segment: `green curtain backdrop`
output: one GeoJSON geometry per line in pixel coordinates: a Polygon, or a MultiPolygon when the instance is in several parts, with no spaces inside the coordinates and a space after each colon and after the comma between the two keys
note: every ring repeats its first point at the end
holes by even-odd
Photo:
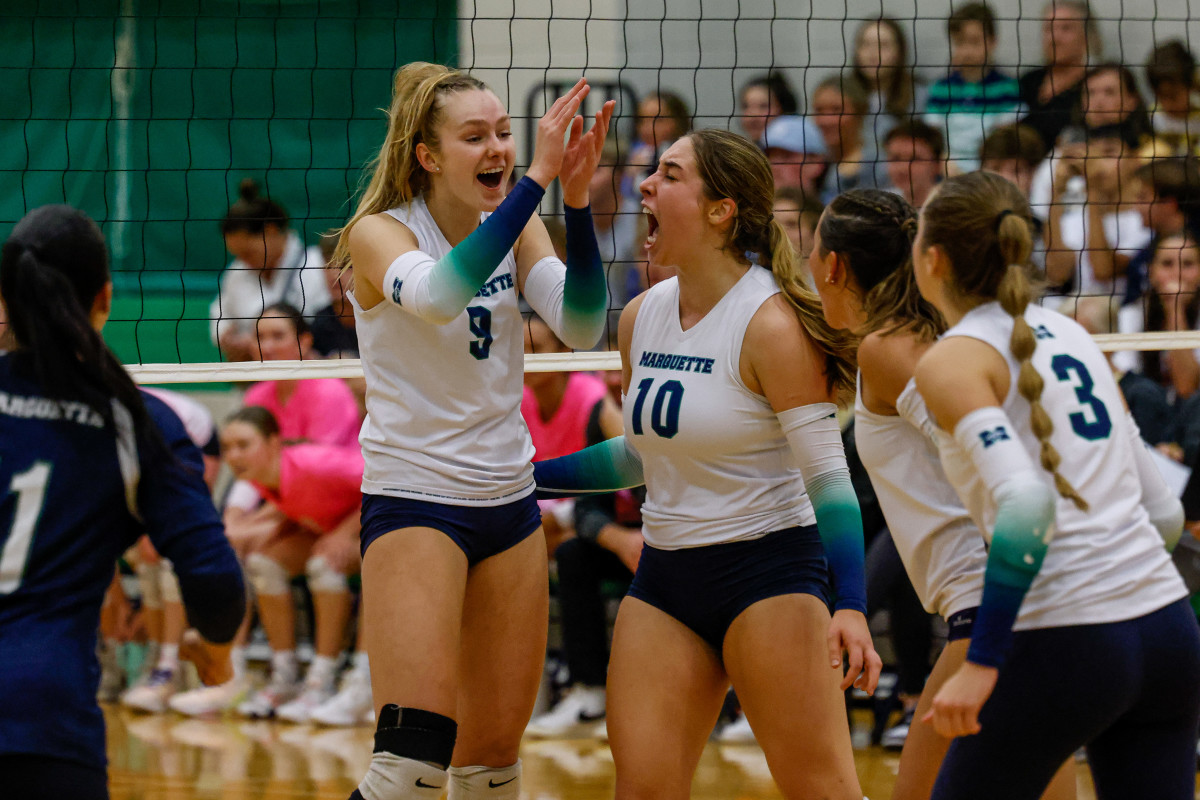
{"type": "Polygon", "coordinates": [[[59,1],[0,0],[0,232],[3,236],[29,208],[64,201],[85,210],[102,224],[112,252],[117,302],[106,335],[125,361],[143,363],[217,360],[208,338],[206,315],[227,258],[218,225],[244,177],[256,178],[267,194],[287,207],[295,228],[312,244],[320,232],[344,221],[363,166],[382,143],[391,77],[399,66],[415,59],[457,64],[456,0],[97,0],[59,1]]]}

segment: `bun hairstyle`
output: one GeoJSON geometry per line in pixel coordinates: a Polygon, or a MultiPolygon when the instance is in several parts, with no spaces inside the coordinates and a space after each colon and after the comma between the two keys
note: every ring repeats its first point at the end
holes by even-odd
{"type": "Polygon", "coordinates": [[[361,218],[407,204],[429,188],[429,175],[417,162],[416,147],[420,142],[436,152],[439,143],[437,132],[441,122],[445,96],[459,92],[473,90],[490,91],[485,83],[463,72],[440,65],[424,62],[413,62],[402,67],[394,76],[392,100],[387,113],[388,128],[385,140],[378,154],[366,168],[369,179],[354,215],[342,230],[334,261],[343,267],[349,264],[347,238],[346,234],[361,218]]]}
{"type": "Polygon", "coordinates": [[[917,212],[905,199],[894,193],[873,189],[856,189],[841,194],[831,202],[824,212],[819,229],[822,255],[834,252],[841,257],[864,295],[863,303],[867,319],[862,334],[879,331],[884,335],[904,331],[912,333],[924,341],[932,341],[946,329],[940,313],[919,294],[911,264],[911,250],[917,227],[917,212]]]}
{"type": "Polygon", "coordinates": [[[711,200],[729,198],[736,204],[737,212],[729,231],[725,249],[742,259],[748,253],[757,254],[759,265],[771,270],[804,329],[823,355],[828,390],[846,401],[852,396],[856,379],[856,338],[847,332],[835,330],[825,321],[818,296],[807,284],[800,271],[800,263],[783,227],[774,217],[774,185],[770,165],[761,149],[744,136],[723,130],[707,129],[689,133],[704,191],[711,200]]]}
{"type": "Polygon", "coordinates": [[[996,300],[1014,321],[1009,347],[1019,366],[1017,389],[1030,405],[1032,429],[1040,442],[1040,465],[1053,475],[1058,492],[1084,511],[1089,505],[1058,470],[1062,459],[1050,442],[1054,425],[1040,401],[1045,381],[1030,361],[1038,342],[1023,315],[1036,290],[1030,275],[1029,258],[1032,250],[1031,209],[1019,189],[1003,178],[992,173],[974,172],[943,181],[923,207],[924,230],[921,243],[924,248],[939,246],[951,263],[950,290],[973,306],[996,300]]]}
{"type": "Polygon", "coordinates": [[[12,357],[15,370],[37,383],[44,396],[54,401],[82,403],[94,411],[110,429],[116,429],[114,400],[130,414],[139,446],[150,456],[170,456],[159,431],[150,418],[138,387],[92,325],[91,314],[96,299],[110,282],[107,247],[100,229],[86,214],[66,205],[47,205],[29,212],[13,229],[0,252],[0,291],[7,313],[10,332],[16,346],[12,357]]]}
{"type": "Polygon", "coordinates": [[[281,230],[288,226],[289,220],[287,211],[279,204],[260,194],[259,184],[253,178],[244,178],[239,185],[239,198],[228,210],[221,224],[222,235],[238,232],[261,234],[269,224],[281,230]]]}

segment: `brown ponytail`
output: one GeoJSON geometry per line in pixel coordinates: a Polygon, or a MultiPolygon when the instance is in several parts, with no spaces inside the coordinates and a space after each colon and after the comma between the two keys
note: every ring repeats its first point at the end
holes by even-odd
{"type": "Polygon", "coordinates": [[[1062,458],[1050,442],[1054,424],[1040,401],[1045,381],[1030,361],[1038,343],[1033,331],[1023,317],[1036,292],[1028,267],[1032,244],[1029,203],[1015,186],[995,174],[976,172],[943,181],[921,211],[925,225],[921,245],[942,247],[952,266],[951,290],[964,299],[979,304],[995,300],[1014,320],[1009,349],[1018,363],[1017,391],[1030,405],[1031,427],[1040,444],[1040,465],[1053,476],[1057,491],[1083,511],[1088,509],[1088,503],[1058,470],[1062,458]]]}

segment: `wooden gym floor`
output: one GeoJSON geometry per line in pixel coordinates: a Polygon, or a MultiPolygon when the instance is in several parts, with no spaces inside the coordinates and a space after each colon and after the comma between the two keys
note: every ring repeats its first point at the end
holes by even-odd
{"type": "MultiPolygon", "coordinates": [[[[169,715],[145,716],[107,706],[111,800],[345,800],[367,767],[372,741],[370,728],[342,730],[234,720],[191,720],[169,715]]],[[[606,800],[613,796],[613,764],[608,746],[597,739],[582,740],[526,741],[522,749],[525,797],[531,800],[606,800]]],[[[698,800],[756,800],[779,797],[760,749],[753,745],[708,745],[695,778],[692,796],[698,800]]],[[[898,763],[898,754],[869,746],[855,753],[858,774],[865,794],[873,800],[888,800],[898,763]]],[[[1079,765],[1079,800],[1095,800],[1086,766],[1079,765]]]]}

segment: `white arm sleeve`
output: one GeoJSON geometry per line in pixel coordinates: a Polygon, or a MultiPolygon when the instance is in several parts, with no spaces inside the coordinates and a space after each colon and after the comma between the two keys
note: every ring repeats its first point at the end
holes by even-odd
{"type": "Polygon", "coordinates": [[[777,416],[807,486],[820,476],[848,468],[836,414],[837,408],[833,403],[815,403],[778,412],[777,416]]]}
{"type": "Polygon", "coordinates": [[[431,256],[421,250],[415,250],[403,254],[394,260],[385,273],[383,285],[386,298],[406,311],[423,320],[436,325],[445,325],[457,318],[464,310],[448,292],[437,290],[447,282],[431,280],[436,262],[431,256]]]}
{"type": "Polygon", "coordinates": [[[531,268],[522,287],[522,294],[533,310],[542,318],[561,341],[571,348],[583,350],[594,347],[599,334],[594,325],[589,328],[580,324],[581,320],[573,320],[566,310],[565,294],[567,267],[558,257],[550,256],[537,261],[531,268]]]}
{"type": "Polygon", "coordinates": [[[1178,543],[1184,527],[1185,515],[1181,500],[1174,496],[1155,464],[1147,445],[1141,437],[1139,429],[1132,415],[1127,411],[1127,430],[1134,456],[1136,469],[1142,490],[1142,504],[1163,540],[1167,550],[1172,551],[1178,543]]]}

